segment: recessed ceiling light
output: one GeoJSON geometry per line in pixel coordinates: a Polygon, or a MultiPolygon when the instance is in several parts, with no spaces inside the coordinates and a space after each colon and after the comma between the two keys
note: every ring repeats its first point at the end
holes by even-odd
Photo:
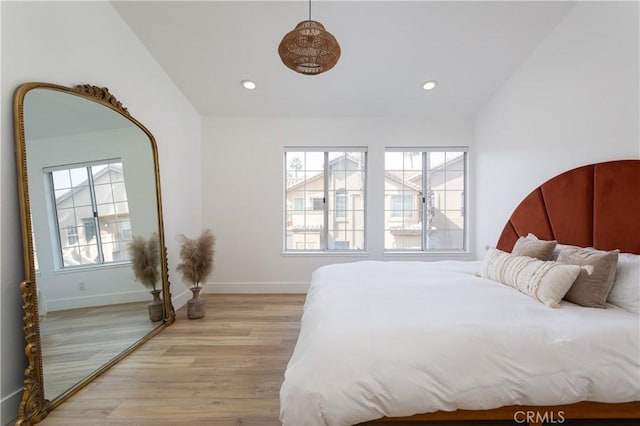
{"type": "Polygon", "coordinates": [[[439,83],[435,80],[429,80],[425,82],[424,82],[422,86],[423,89],[426,90],[433,90],[438,84],[439,83]]]}
{"type": "Polygon", "coordinates": [[[241,83],[244,88],[248,90],[252,90],[256,88],[256,84],[254,81],[250,80],[243,80],[241,83]]]}

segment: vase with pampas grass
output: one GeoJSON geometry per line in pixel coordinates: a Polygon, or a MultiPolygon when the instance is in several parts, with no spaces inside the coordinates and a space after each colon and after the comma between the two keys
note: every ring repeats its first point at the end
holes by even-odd
{"type": "Polygon", "coordinates": [[[160,256],[159,239],[157,233],[152,233],[148,240],[139,236],[133,238],[128,247],[131,259],[134,276],[146,287],[150,289],[153,299],[148,305],[149,317],[151,321],[161,321],[164,317],[164,308],[163,303],[160,297],[161,290],[156,287],[160,276],[159,268],[160,256]]]}
{"type": "Polygon", "coordinates": [[[177,266],[176,270],[181,273],[184,280],[192,284],[191,290],[193,295],[192,299],[188,300],[187,305],[187,315],[189,319],[196,319],[204,317],[205,311],[205,299],[199,296],[201,289],[206,279],[213,271],[213,263],[215,240],[215,236],[211,230],[205,229],[200,236],[194,239],[191,239],[182,234],[178,238],[182,245],[179,253],[181,261],[177,266]]]}

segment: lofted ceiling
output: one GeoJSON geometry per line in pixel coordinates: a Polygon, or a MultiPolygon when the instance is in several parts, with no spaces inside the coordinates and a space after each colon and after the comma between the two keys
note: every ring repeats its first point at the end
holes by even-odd
{"type": "Polygon", "coordinates": [[[319,21],[338,39],[343,54],[335,68],[321,75],[307,76],[294,73],[281,63],[276,49],[282,37],[298,23],[308,17],[308,1],[237,1],[112,1],[114,7],[202,116],[389,116],[439,118],[464,118],[473,116],[509,78],[572,7],[573,2],[505,1],[312,1],[312,19],[319,21]],[[421,86],[423,82],[432,78],[440,83],[434,91],[423,91],[421,86]],[[245,79],[255,80],[257,88],[250,92],[239,83],[245,79]]]}

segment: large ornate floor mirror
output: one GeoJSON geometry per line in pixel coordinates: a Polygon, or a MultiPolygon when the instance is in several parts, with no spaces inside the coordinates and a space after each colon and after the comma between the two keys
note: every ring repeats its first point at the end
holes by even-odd
{"type": "Polygon", "coordinates": [[[25,351],[28,360],[17,426],[38,423],[54,408],[96,377],[175,320],[175,312],[171,303],[162,215],[157,150],[154,138],[107,89],[88,85],[70,88],[44,83],[25,83],[16,90],[14,100],[14,119],[26,281],[21,284],[24,311],[25,351]]]}

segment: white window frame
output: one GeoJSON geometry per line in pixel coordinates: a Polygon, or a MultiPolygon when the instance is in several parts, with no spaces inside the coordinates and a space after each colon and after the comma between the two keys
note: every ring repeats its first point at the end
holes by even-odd
{"type": "MultiPolygon", "coordinates": [[[[283,254],[297,254],[320,253],[343,254],[365,253],[367,250],[367,196],[368,174],[368,151],[367,147],[357,146],[335,147],[311,147],[289,146],[284,148],[283,159],[283,172],[284,180],[283,189],[284,211],[283,242],[283,254]],[[287,247],[287,218],[289,210],[287,204],[287,152],[322,152],[324,156],[323,174],[324,178],[323,193],[323,210],[315,210],[313,203],[313,198],[309,199],[308,210],[323,212],[323,226],[321,231],[322,235],[322,247],[315,249],[302,249],[291,247],[287,247]],[[329,154],[333,152],[359,152],[363,153],[364,159],[363,171],[364,175],[364,187],[362,191],[363,201],[363,249],[358,249],[354,248],[344,249],[329,248],[329,196],[329,187],[328,183],[329,175],[329,154]]],[[[345,221],[341,218],[336,218],[340,221],[345,221]]]]}
{"type": "MultiPolygon", "coordinates": [[[[427,195],[425,192],[429,188],[428,181],[428,155],[422,155],[422,204],[420,221],[423,225],[421,231],[421,249],[406,249],[384,248],[386,253],[431,253],[435,254],[440,253],[470,253],[469,245],[469,216],[468,218],[469,184],[468,174],[469,166],[469,147],[463,146],[453,146],[449,147],[385,147],[385,154],[388,152],[418,152],[424,154],[436,152],[463,152],[464,176],[464,187],[462,191],[462,197],[461,214],[463,217],[463,247],[458,249],[447,248],[429,249],[429,234],[426,229],[427,218],[428,214],[427,195]]],[[[394,220],[403,216],[393,216],[394,220]]],[[[439,194],[436,193],[432,195],[436,198],[439,194]]],[[[384,169],[386,174],[386,163],[384,169]]]]}
{"type": "MultiPolygon", "coordinates": [[[[93,176],[91,168],[102,165],[108,166],[117,163],[123,164],[121,158],[108,159],[88,162],[68,164],[44,168],[42,172],[47,173],[49,197],[51,201],[52,222],[52,228],[55,232],[54,240],[57,251],[57,269],[64,270],[79,268],[95,268],[115,264],[130,263],[130,259],[111,261],[106,261],[103,251],[103,247],[100,232],[100,221],[98,215],[98,206],[96,202],[95,185],[93,181],[93,176]],[[65,265],[63,253],[63,248],[62,239],[63,233],[58,220],[58,209],[56,205],[55,186],[53,180],[53,172],[73,169],[84,168],[88,169],[87,175],[89,192],[91,200],[91,207],[93,211],[92,223],[93,223],[96,241],[96,247],[98,258],[96,262],[78,265],[65,265]]],[[[76,223],[76,239],[79,235],[78,227],[82,225],[76,223]]],[[[129,203],[128,196],[126,202],[129,203]]],[[[129,229],[132,233],[130,225],[129,229]]]]}

